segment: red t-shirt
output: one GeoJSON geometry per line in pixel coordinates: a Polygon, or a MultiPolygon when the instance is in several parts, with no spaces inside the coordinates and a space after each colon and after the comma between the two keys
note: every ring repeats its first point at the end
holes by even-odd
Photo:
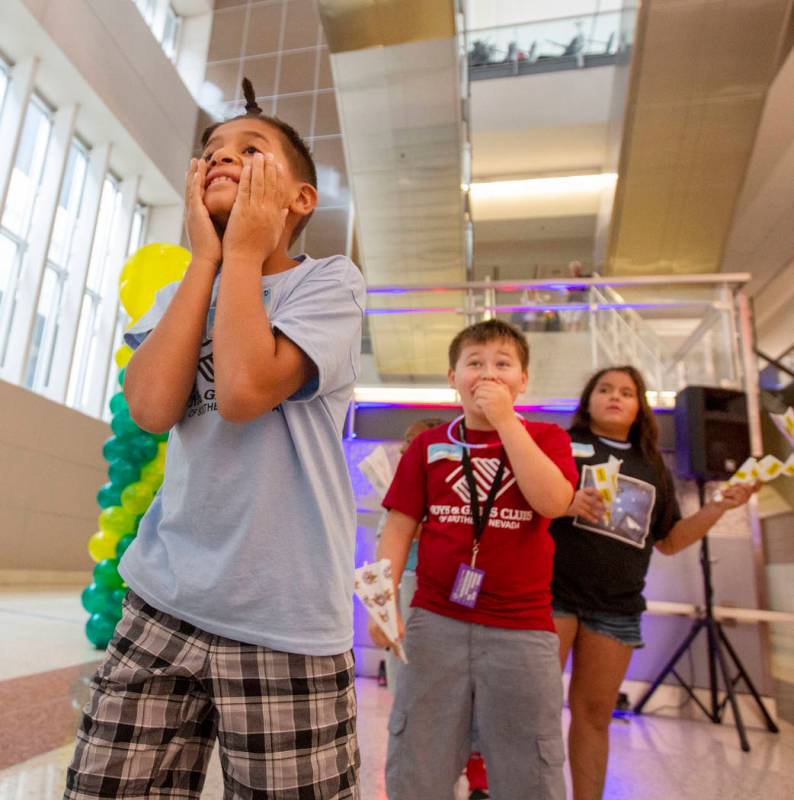
{"type": "MultiPolygon", "coordinates": [[[[385,508],[398,511],[422,522],[417,572],[418,584],[412,605],[455,619],[500,628],[554,630],[550,609],[554,542],[548,531],[549,519],[534,512],[521,493],[508,459],[487,526],[482,535],[476,566],[486,574],[474,609],[451,602],[449,597],[460,563],[470,564],[473,544],[473,524],[469,503],[469,490],[462,464],[462,448],[449,441],[446,424],[418,434],[401,458],[395,476],[383,503],[385,508]]],[[[575,488],[579,482],[568,434],[558,425],[522,420],[533,439],[575,488]]],[[[481,510],[504,451],[495,431],[466,431],[466,440],[471,443],[493,443],[489,447],[470,451],[472,467],[477,480],[481,510]]]]}

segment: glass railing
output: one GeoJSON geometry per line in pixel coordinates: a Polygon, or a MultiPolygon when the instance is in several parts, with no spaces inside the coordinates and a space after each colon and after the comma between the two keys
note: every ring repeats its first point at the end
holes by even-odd
{"type": "Polygon", "coordinates": [[[601,367],[629,363],[644,372],[653,405],[670,408],[679,389],[690,384],[743,389],[749,374],[757,375],[749,334],[749,311],[741,288],[748,279],[747,275],[720,274],[629,278],[589,278],[465,283],[431,287],[407,286],[371,286],[368,291],[367,333],[357,399],[363,402],[436,403],[455,402],[447,384],[447,348],[454,335],[466,324],[495,317],[512,323],[524,332],[530,349],[530,384],[520,404],[565,408],[573,404],[589,374],[601,367]]]}
{"type": "Polygon", "coordinates": [[[616,63],[622,56],[627,56],[632,46],[637,11],[633,8],[628,8],[616,11],[539,21],[523,24],[466,31],[466,49],[470,80],[607,65],[616,63]]]}

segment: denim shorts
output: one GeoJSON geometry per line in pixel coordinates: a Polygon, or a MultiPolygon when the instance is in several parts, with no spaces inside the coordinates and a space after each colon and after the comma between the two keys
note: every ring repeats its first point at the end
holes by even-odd
{"type": "Polygon", "coordinates": [[[607,636],[635,649],[644,647],[640,627],[641,614],[618,614],[609,612],[595,611],[573,607],[555,600],[552,603],[553,617],[576,617],[582,625],[595,633],[607,636]]]}

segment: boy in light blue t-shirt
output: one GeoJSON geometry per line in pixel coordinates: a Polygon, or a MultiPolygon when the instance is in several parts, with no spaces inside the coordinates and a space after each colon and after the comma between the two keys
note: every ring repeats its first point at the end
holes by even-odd
{"type": "Polygon", "coordinates": [[[66,798],[199,798],[213,742],[218,739],[227,795],[236,798],[359,798],[352,643],[352,596],[355,525],[353,497],[341,442],[343,422],[358,370],[364,288],[359,270],[343,255],[320,260],[287,254],[317,205],[316,174],[309,150],[291,126],[262,114],[249,81],[244,81],[247,113],[204,131],[202,159],[193,159],[186,181],[186,224],[193,256],[184,279],[160,292],[153,307],[124,337],[136,351],[127,368],[123,389],[133,417],[145,431],[170,432],[164,482],[118,568],[130,588],[123,615],[94,684],[67,779],[66,798]]]}

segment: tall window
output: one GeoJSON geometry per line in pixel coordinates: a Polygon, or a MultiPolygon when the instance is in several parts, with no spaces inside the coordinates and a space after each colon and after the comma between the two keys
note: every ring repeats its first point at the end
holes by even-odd
{"type": "Polygon", "coordinates": [[[95,236],[89,263],[88,273],[83,298],[67,395],[67,405],[82,409],[87,403],[90,386],[101,376],[103,381],[106,364],[98,364],[96,358],[99,314],[102,302],[113,302],[113,298],[103,298],[102,291],[106,268],[118,265],[108,265],[108,259],[111,236],[121,203],[118,180],[109,174],[105,179],[101,196],[95,236]]]}
{"type": "Polygon", "coordinates": [[[165,53],[172,62],[176,62],[181,24],[181,19],[176,13],[171,4],[169,3],[166,9],[164,26],[161,44],[165,53]]]}
{"type": "Polygon", "coordinates": [[[0,112],[1,114],[4,104],[5,96],[9,81],[9,66],[0,58],[0,112]]]}
{"type": "Polygon", "coordinates": [[[155,0],[134,0],[147,25],[151,26],[154,17],[155,7],[155,0]]]}
{"type": "Polygon", "coordinates": [[[82,143],[74,139],[71,145],[56,212],[45,271],[35,319],[25,380],[27,386],[38,391],[44,390],[48,386],[55,342],[58,334],[58,320],[63,289],[69,273],[73,241],[82,202],[88,164],[88,150],[82,143]]]}
{"type": "Polygon", "coordinates": [[[0,224],[0,363],[5,362],[9,332],[14,312],[13,295],[27,250],[33,212],[40,187],[52,125],[52,113],[39,97],[34,96],[29,103],[11,176],[5,206],[0,224]]]}
{"type": "Polygon", "coordinates": [[[166,0],[134,0],[141,14],[155,37],[161,45],[166,55],[172,62],[176,62],[182,18],[177,13],[170,2],[166,0]]]}

